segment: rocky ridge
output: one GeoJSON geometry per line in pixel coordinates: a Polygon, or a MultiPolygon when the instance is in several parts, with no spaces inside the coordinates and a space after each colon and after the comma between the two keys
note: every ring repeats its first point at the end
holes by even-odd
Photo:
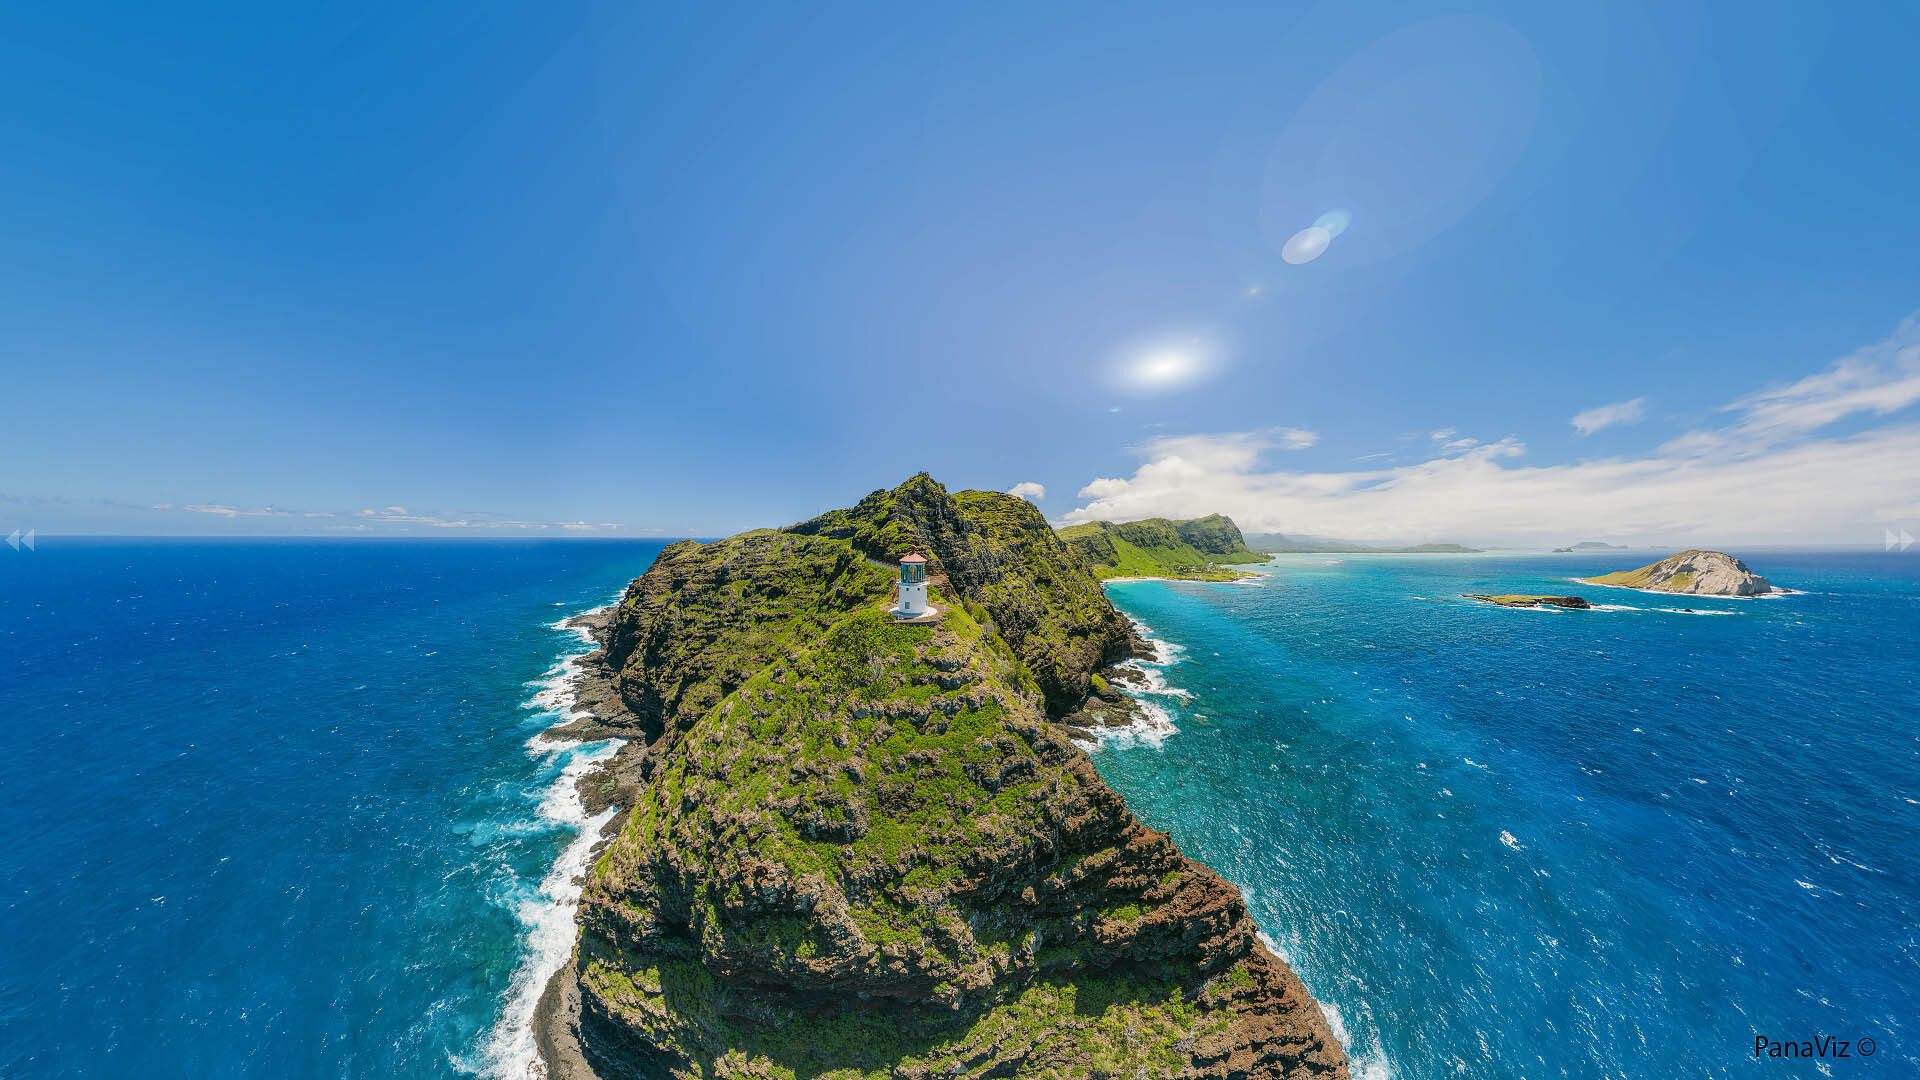
{"type": "Polygon", "coordinates": [[[603,619],[580,699],[596,713],[565,732],[630,736],[610,773],[583,782],[583,793],[627,807],[584,887],[575,957],[542,1001],[541,1045],[554,1076],[795,1078],[1070,1077],[1256,1078],[1345,1077],[1344,1054],[1299,980],[1260,944],[1236,889],[1134,818],[1056,721],[1116,693],[1099,671],[1140,648],[1128,622],[1106,600],[1088,566],[1026,502],[990,492],[948,492],[925,475],[789,529],[670,546],[603,619]],[[893,560],[912,547],[928,554],[940,625],[900,625],[885,617],[893,560]]]}

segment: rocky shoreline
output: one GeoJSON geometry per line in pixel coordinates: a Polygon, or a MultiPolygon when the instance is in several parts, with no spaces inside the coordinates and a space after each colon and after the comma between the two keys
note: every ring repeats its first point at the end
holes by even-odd
{"type": "Polygon", "coordinates": [[[948,493],[924,476],[808,523],[705,544],[675,544],[614,604],[566,620],[598,645],[574,661],[569,718],[543,735],[558,741],[625,740],[616,754],[575,783],[589,814],[618,809],[596,839],[577,910],[575,953],[542,990],[532,1020],[539,1059],[530,1075],[581,1080],[679,1076],[1119,1076],[1244,1080],[1346,1077],[1345,1053],[1300,980],[1259,941],[1238,890],[1136,820],[1071,739],[1140,723],[1143,706],[1126,692],[1150,681],[1131,661],[1158,657],[1030,506],[991,492],[948,493]],[[913,547],[935,555],[953,615],[942,627],[891,627],[875,562],[913,547]]]}
{"type": "MultiPolygon", "coordinates": [[[[607,663],[607,638],[618,602],[577,614],[559,625],[588,633],[598,647],[575,660],[577,669],[563,693],[573,706],[564,712],[588,714],[551,727],[540,738],[551,741],[577,742],[618,738],[626,740],[613,757],[586,771],[575,782],[576,793],[590,816],[610,806],[632,808],[642,778],[641,766],[648,744],[638,721],[622,703],[615,685],[616,672],[607,663]]],[[[539,1059],[531,1074],[551,1080],[599,1080],[580,1044],[580,1000],[577,968],[571,958],[549,979],[538,1000],[531,1020],[539,1059]]],[[[601,830],[588,861],[596,860],[622,827],[625,815],[617,813],[601,830]]]]}

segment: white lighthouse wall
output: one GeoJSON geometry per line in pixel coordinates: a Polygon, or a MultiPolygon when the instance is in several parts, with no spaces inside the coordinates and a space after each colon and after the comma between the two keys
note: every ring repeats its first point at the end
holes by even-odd
{"type": "Polygon", "coordinates": [[[898,605],[896,610],[907,615],[917,615],[926,613],[929,608],[927,590],[925,581],[911,584],[903,583],[898,586],[898,605]]]}

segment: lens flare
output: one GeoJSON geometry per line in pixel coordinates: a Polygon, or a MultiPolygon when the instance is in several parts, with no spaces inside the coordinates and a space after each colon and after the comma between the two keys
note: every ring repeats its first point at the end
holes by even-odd
{"type": "Polygon", "coordinates": [[[1284,261],[1296,265],[1308,263],[1324,254],[1333,237],[1327,229],[1314,225],[1301,230],[1293,235],[1283,247],[1281,254],[1284,261]]]}
{"type": "Polygon", "coordinates": [[[1337,238],[1346,230],[1351,221],[1351,214],[1346,209],[1332,209],[1323,214],[1313,223],[1314,227],[1325,230],[1331,238],[1337,238]]]}

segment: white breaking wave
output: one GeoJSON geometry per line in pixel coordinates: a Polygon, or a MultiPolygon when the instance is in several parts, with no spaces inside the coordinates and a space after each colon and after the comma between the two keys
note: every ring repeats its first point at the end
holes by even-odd
{"type": "Polygon", "coordinates": [[[1139,715],[1126,726],[1103,728],[1095,732],[1095,740],[1091,742],[1075,740],[1083,749],[1091,752],[1103,744],[1122,745],[1142,743],[1157,748],[1179,730],[1167,708],[1148,698],[1159,697],[1186,700],[1192,697],[1190,691],[1169,685],[1164,675],[1164,669],[1178,662],[1184,647],[1152,636],[1152,630],[1137,619],[1132,619],[1135,629],[1154,651],[1153,659],[1129,659],[1116,666],[1139,673],[1140,682],[1115,682],[1117,686],[1140,706],[1139,715]]]}
{"type": "Polygon", "coordinates": [[[571,957],[576,934],[575,915],[582,888],[580,882],[587,869],[601,831],[618,811],[612,807],[590,816],[576,786],[581,777],[613,756],[625,740],[613,739],[595,742],[554,741],[544,738],[545,727],[581,716],[575,691],[580,659],[596,645],[590,632],[560,620],[551,627],[578,635],[582,648],[561,658],[539,679],[527,684],[536,691],[522,706],[542,714],[542,731],[526,740],[528,754],[549,764],[563,762],[561,770],[541,795],[532,828],[570,828],[577,831],[531,896],[517,902],[514,911],[523,928],[524,955],[503,996],[500,1014],[481,1040],[479,1073],[500,1080],[524,1080],[545,1075],[532,1030],[533,1014],[546,985],[571,957]]]}
{"type": "MultiPolygon", "coordinates": [[[[1383,1049],[1377,1046],[1358,1047],[1340,1009],[1323,994],[1312,994],[1327,1024],[1347,1055],[1350,1075],[1357,1080],[1391,1080],[1393,1074],[1383,1049]]],[[[1294,961],[1276,941],[1263,931],[1256,931],[1256,937],[1272,954],[1292,968],[1294,961]]]]}

